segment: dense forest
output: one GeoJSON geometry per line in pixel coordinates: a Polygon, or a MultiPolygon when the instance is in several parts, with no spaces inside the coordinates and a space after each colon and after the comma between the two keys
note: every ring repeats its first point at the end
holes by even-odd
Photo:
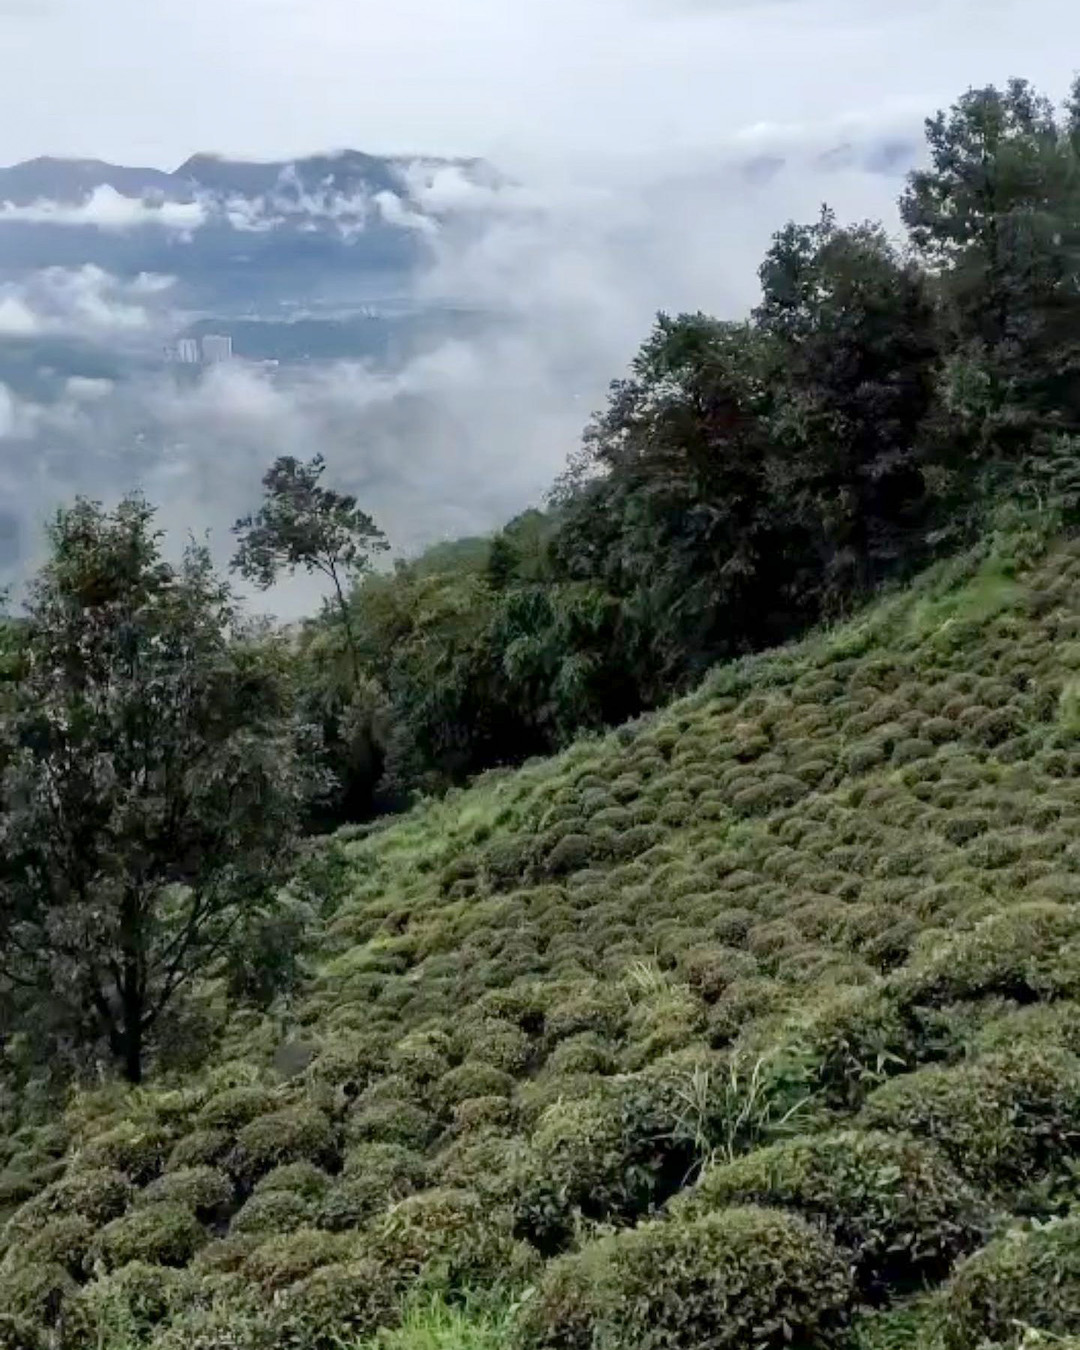
{"type": "Polygon", "coordinates": [[[906,238],[823,214],[777,232],[760,268],[761,300],[745,320],[662,315],[545,502],[490,538],[464,539],[382,568],[391,540],[321,458],[276,460],[236,532],[232,572],[264,590],[299,569],[326,583],[323,612],[289,628],[250,617],[200,545],[169,561],[151,503],[74,501],[52,521],[49,558],[0,632],[0,1340],[2,1350],[352,1350],[380,1333],[401,1350],[975,1349],[1080,1334],[1080,979],[1077,975],[1080,563],[1072,534],[1080,507],[1080,80],[1062,109],[1017,81],[971,92],[927,123],[928,153],[899,202],[906,238]]]}

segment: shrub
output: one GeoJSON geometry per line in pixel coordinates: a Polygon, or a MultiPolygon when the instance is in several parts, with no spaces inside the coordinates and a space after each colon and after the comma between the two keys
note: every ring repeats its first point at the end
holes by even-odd
{"type": "Polygon", "coordinates": [[[1080,991],[1080,920],[1075,909],[1047,902],[1017,904],[980,922],[974,928],[936,945],[927,955],[894,980],[897,996],[904,1004],[931,1003],[940,1005],[965,999],[997,995],[1026,1002],[1050,996],[1070,996],[1080,991]]]}
{"type": "Polygon", "coordinates": [[[46,1162],[37,1157],[21,1157],[13,1160],[12,1165],[0,1173],[0,1208],[20,1205],[36,1196],[62,1173],[64,1164],[51,1160],[46,1162]]]}
{"type": "Polygon", "coordinates": [[[356,1034],[331,1041],[322,1048],[307,1072],[308,1081],[315,1085],[326,1085],[334,1089],[347,1088],[351,1096],[361,1092],[377,1073],[384,1071],[388,1050],[386,1036],[377,1033],[356,1034]]]}
{"type": "Polygon", "coordinates": [[[442,1105],[448,1109],[469,1098],[495,1096],[510,1097],[514,1091],[515,1081],[511,1075],[489,1064],[468,1060],[443,1075],[435,1086],[435,1095],[442,1105]]]}
{"type": "Polygon", "coordinates": [[[524,1305],[517,1340],[522,1350],[637,1350],[741,1350],[748,1346],[771,1350],[794,1344],[830,1345],[840,1340],[854,1292],[847,1262],[829,1238],[798,1217],[746,1207],[690,1219],[648,1223],[604,1239],[551,1264],[543,1273],[536,1296],[524,1305]]]}
{"type": "Polygon", "coordinates": [[[1060,1167],[1080,1145],[1080,1060],[1061,1048],[1024,1046],[954,1066],[930,1066],[887,1083],[872,1094],[861,1113],[867,1128],[903,1130],[935,1140],[961,1174],[981,1185],[1000,1190],[1020,1186],[1060,1167]]]}
{"type": "Polygon", "coordinates": [[[331,1184],[331,1176],[311,1163],[303,1161],[280,1166],[272,1170],[257,1183],[254,1189],[255,1195],[275,1192],[289,1192],[308,1200],[316,1201],[324,1197],[331,1184]]]}
{"type": "Polygon", "coordinates": [[[899,1136],[853,1130],[786,1141],[707,1170],[693,1190],[675,1202],[678,1209],[696,1213],[730,1206],[751,1204],[794,1209],[825,1226],[838,1244],[852,1251],[861,1285],[870,1290],[908,1284],[914,1277],[941,1278],[957,1255],[976,1246],[983,1218],[976,1197],[935,1148],[923,1142],[899,1136]]]}
{"type": "Polygon", "coordinates": [[[274,1293],[307,1277],[319,1269],[342,1261],[356,1255],[354,1239],[305,1227],[292,1233],[275,1235],[254,1248],[242,1263],[241,1270],[244,1277],[256,1282],[264,1293],[274,1293]]]}
{"type": "Polygon", "coordinates": [[[24,1320],[38,1328],[55,1326],[79,1288],[70,1275],[60,1266],[35,1264],[0,1273],[0,1310],[10,1318],[24,1320]]]}
{"type": "Polygon", "coordinates": [[[91,1140],[83,1149],[80,1158],[81,1165],[89,1169],[105,1169],[121,1172],[137,1185],[144,1185],[161,1172],[168,1154],[169,1135],[157,1127],[142,1126],[126,1121],[91,1140]]]}
{"type": "Polygon", "coordinates": [[[258,1117],[273,1112],[275,1104],[274,1094],[267,1088],[254,1085],[241,1085],[221,1091],[210,1098],[199,1112],[197,1125],[204,1130],[222,1130],[232,1135],[258,1117]]]}
{"type": "Polygon", "coordinates": [[[689,986],[694,990],[708,1003],[715,1002],[733,981],[754,976],[758,970],[758,962],[754,956],[737,948],[726,946],[697,947],[683,953],[679,960],[679,966],[689,986]]]}
{"type": "Polygon", "coordinates": [[[371,1216],[420,1187],[426,1179],[426,1168],[423,1158],[409,1149],[400,1145],[383,1143],[367,1143],[349,1151],[345,1159],[345,1175],[337,1180],[320,1204],[318,1214],[320,1225],[333,1231],[342,1231],[362,1226],[371,1216]]]}
{"type": "Polygon", "coordinates": [[[475,1021],[470,1020],[459,1032],[457,1039],[467,1062],[481,1063],[513,1075],[521,1073],[527,1066],[533,1054],[532,1041],[522,1028],[502,1018],[486,1017],[475,1021]]]}
{"type": "Polygon", "coordinates": [[[182,1266],[187,1264],[198,1249],[207,1239],[207,1233],[190,1209],[174,1203],[161,1203],[134,1210],[105,1226],[96,1236],[91,1251],[91,1260],[102,1262],[107,1270],[114,1270],[135,1261],[167,1266],[182,1266]]]}
{"type": "Polygon", "coordinates": [[[608,1042],[592,1032],[582,1032],[561,1041],[550,1054],[545,1064],[545,1072],[557,1074],[578,1074],[582,1073],[606,1075],[614,1072],[615,1062],[613,1047],[608,1042]]]}
{"type": "Polygon", "coordinates": [[[228,1209],[234,1198],[233,1185],[227,1175],[213,1168],[202,1166],[167,1173],[153,1181],[138,1197],[138,1204],[175,1203],[190,1209],[202,1220],[208,1220],[228,1209]]]}
{"type": "Polygon", "coordinates": [[[423,1275],[428,1282],[448,1290],[461,1291],[500,1281],[511,1283],[530,1266],[529,1251],[513,1239],[509,1216],[493,1212],[491,1205],[477,1194],[468,1190],[431,1189],[401,1200],[377,1220],[369,1230],[368,1249],[399,1278],[411,1281],[423,1275]]]}
{"type": "Polygon", "coordinates": [[[21,1206],[11,1217],[2,1232],[5,1243],[21,1240],[58,1216],[77,1215],[86,1219],[96,1228],[125,1212],[135,1193],[132,1183],[120,1173],[106,1169],[74,1169],[21,1206]]]}
{"type": "Polygon", "coordinates": [[[191,1269],[196,1272],[213,1276],[231,1275],[240,1271],[248,1256],[266,1240],[263,1234],[231,1234],[223,1238],[212,1240],[198,1250],[191,1264],[191,1269]]]}
{"type": "Polygon", "coordinates": [[[1030,1231],[1009,1233],[963,1262],[942,1294],[939,1306],[940,1337],[946,1350],[974,1350],[990,1342],[1013,1343],[1018,1326],[1026,1325],[1055,1337],[1080,1332],[1080,1216],[1030,1231]]]}
{"type": "Polygon", "coordinates": [[[334,1167],[338,1158],[334,1133],[327,1117],[322,1113],[307,1107],[295,1106],[253,1120],[240,1131],[236,1151],[236,1167],[241,1176],[250,1182],[257,1180],[276,1167],[293,1162],[306,1161],[322,1167],[334,1167]]]}
{"type": "Polygon", "coordinates": [[[387,1063],[390,1072],[411,1085],[425,1085],[431,1083],[449,1068],[451,1047],[450,1038],[442,1031],[411,1032],[396,1042],[390,1051],[387,1063]]]}
{"type": "Polygon", "coordinates": [[[165,1172],[185,1170],[200,1166],[216,1166],[226,1158],[232,1146],[232,1137],[223,1130],[200,1129],[188,1134],[177,1141],[169,1155],[166,1164],[165,1172]]]}
{"type": "Polygon", "coordinates": [[[268,1316],[270,1324],[270,1344],[307,1350],[338,1350],[373,1335],[381,1328],[393,1326],[399,1318],[398,1294],[394,1276],[374,1260],[360,1259],[322,1268],[279,1293],[268,1316]]]}
{"type": "Polygon", "coordinates": [[[841,1109],[856,1109],[870,1093],[891,1076],[914,1064],[920,1050],[917,1031],[891,998],[879,988],[843,989],[829,996],[791,1035],[813,1066],[816,1084],[828,1106],[841,1109]]]}
{"type": "Polygon", "coordinates": [[[482,1096],[464,1099],[453,1108],[453,1130],[460,1135],[491,1127],[509,1126],[513,1113],[511,1105],[505,1096],[482,1096]]]}
{"type": "Polygon", "coordinates": [[[0,1350],[46,1350],[46,1339],[43,1333],[25,1319],[0,1311],[0,1350]]]}
{"type": "Polygon", "coordinates": [[[348,1119],[347,1136],[350,1143],[378,1142],[423,1150],[438,1133],[438,1124],[432,1115],[414,1102],[402,1099],[381,1099],[361,1107],[348,1119]]]}
{"type": "Polygon", "coordinates": [[[71,1300],[65,1312],[62,1342],[73,1350],[88,1346],[110,1345],[122,1341],[125,1347],[146,1343],[160,1325],[177,1312],[189,1291],[181,1272],[164,1270],[161,1266],[135,1261],[90,1283],[71,1300]]]}
{"type": "Polygon", "coordinates": [[[615,989],[598,981],[588,981],[582,983],[562,996],[548,1008],[544,1024],[546,1037],[553,1042],[586,1032],[593,1032],[602,1037],[613,1038],[618,1036],[626,1016],[626,1002],[615,989]]]}
{"type": "Polygon", "coordinates": [[[620,1113],[609,1097],[595,1095],[577,1100],[557,1100],[544,1114],[512,1176],[512,1201],[516,1230],[546,1253],[556,1250],[570,1237],[577,1213],[589,1219],[626,1219],[646,1211],[653,1196],[654,1179],[647,1167],[633,1167],[620,1113]]]}
{"type": "Polygon", "coordinates": [[[309,1225],[313,1217],[314,1203],[290,1191],[270,1191],[253,1194],[234,1216],[230,1225],[230,1234],[268,1234],[276,1232],[288,1233],[309,1225]]]}
{"type": "Polygon", "coordinates": [[[587,868],[594,855],[595,841],[585,834],[568,833],[563,835],[551,848],[543,862],[543,869],[546,875],[553,877],[569,874],[587,868]]]}
{"type": "Polygon", "coordinates": [[[58,1266],[76,1279],[84,1275],[87,1255],[94,1233],[94,1226],[83,1216],[72,1214],[53,1218],[24,1240],[16,1242],[9,1250],[4,1264],[6,1268],[16,1269],[27,1267],[58,1266]]]}

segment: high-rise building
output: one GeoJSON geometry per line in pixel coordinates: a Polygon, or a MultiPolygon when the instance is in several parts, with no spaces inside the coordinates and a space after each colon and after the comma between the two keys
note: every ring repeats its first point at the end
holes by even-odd
{"type": "Polygon", "coordinates": [[[229,361],[232,356],[232,340],[230,335],[207,334],[202,337],[202,358],[205,363],[217,363],[229,361]]]}
{"type": "Polygon", "coordinates": [[[198,339],[193,338],[180,338],[177,344],[176,351],[176,360],[183,364],[198,364],[200,359],[198,339]]]}

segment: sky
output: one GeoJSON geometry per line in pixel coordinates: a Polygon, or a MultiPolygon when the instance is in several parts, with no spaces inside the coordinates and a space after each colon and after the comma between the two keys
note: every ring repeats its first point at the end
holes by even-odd
{"type": "Polygon", "coordinates": [[[852,118],[888,122],[950,99],[964,87],[1022,73],[1053,91],[1064,91],[1080,58],[1080,9],[1070,0],[696,0],[281,0],[0,0],[0,163],[52,152],[173,168],[196,149],[269,159],[344,145],[375,151],[478,154],[513,161],[554,156],[566,162],[706,147],[717,140],[852,118]]]}

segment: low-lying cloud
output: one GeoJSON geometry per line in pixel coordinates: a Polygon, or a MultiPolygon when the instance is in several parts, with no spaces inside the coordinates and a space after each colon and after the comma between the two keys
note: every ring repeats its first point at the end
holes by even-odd
{"type": "Polygon", "coordinates": [[[42,199],[28,204],[17,204],[9,201],[0,203],[0,224],[9,222],[76,227],[91,227],[106,233],[123,232],[142,227],[153,227],[186,235],[205,224],[208,218],[207,206],[202,201],[182,202],[126,196],[107,184],[94,189],[84,201],[73,203],[42,199]]]}
{"type": "Polygon", "coordinates": [[[117,277],[90,263],[78,268],[49,267],[0,284],[0,338],[60,335],[112,341],[131,335],[143,336],[162,320],[175,279],[163,275],[144,273],[129,279],[117,277]]]}
{"type": "MultiPolygon", "coordinates": [[[[275,455],[324,453],[332,481],[355,492],[387,532],[397,553],[411,553],[438,539],[491,530],[526,506],[540,503],[612,379],[622,374],[658,310],[705,309],[731,318],[745,313],[757,297],[755,271],[771,232],[789,218],[813,219],[827,197],[844,218],[884,217],[893,226],[900,173],[882,147],[906,142],[914,156],[915,124],[894,116],[868,133],[828,126],[815,135],[759,130],[748,145],[729,142],[712,153],[597,164],[585,175],[560,164],[511,164],[508,180],[479,181],[451,167],[416,167],[399,199],[423,217],[428,262],[415,281],[414,300],[433,306],[451,301],[488,315],[487,322],[463,335],[431,341],[388,368],[354,361],[269,368],[238,361],[207,369],[195,380],[159,365],[115,382],[80,377],[47,402],[0,386],[0,491],[19,520],[19,571],[40,557],[39,524],[58,502],[79,492],[108,500],[137,487],[161,505],[162,521],[175,539],[208,530],[219,559],[228,557],[230,525],[258,502],[260,476],[275,455]]],[[[94,268],[38,275],[30,285],[0,287],[0,335],[34,324],[75,325],[107,346],[126,341],[156,342],[159,318],[172,302],[167,279],[116,280],[94,268]]],[[[271,606],[286,616],[310,610],[316,596],[307,584],[275,592],[271,606]]]]}

